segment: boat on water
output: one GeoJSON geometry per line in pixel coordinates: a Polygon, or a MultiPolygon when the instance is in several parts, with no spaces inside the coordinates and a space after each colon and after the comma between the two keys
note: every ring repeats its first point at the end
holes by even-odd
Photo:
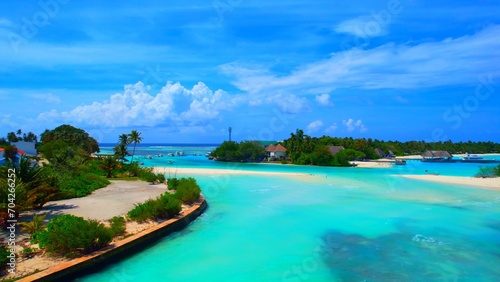
{"type": "Polygon", "coordinates": [[[467,153],[466,154],[461,160],[458,160],[458,162],[475,163],[499,163],[500,161],[491,159],[486,159],[482,157],[475,154],[471,154],[467,153]]]}

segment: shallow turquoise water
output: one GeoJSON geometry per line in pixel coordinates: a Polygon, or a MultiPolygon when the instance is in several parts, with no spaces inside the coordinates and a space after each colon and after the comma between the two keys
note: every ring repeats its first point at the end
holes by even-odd
{"type": "MultiPolygon", "coordinates": [[[[401,178],[397,174],[421,174],[430,169],[439,169],[441,174],[458,175],[474,175],[478,166],[468,164],[454,165],[418,164],[387,169],[329,168],[271,165],[254,165],[238,164],[237,169],[302,172],[312,175],[299,177],[222,175],[196,177],[210,206],[206,213],[183,231],[167,237],[154,246],[109,267],[98,273],[83,277],[79,281],[343,281],[494,281],[499,279],[500,245],[500,191],[439,184],[401,178]]],[[[201,167],[223,167],[229,165],[200,160],[201,167]]]]}

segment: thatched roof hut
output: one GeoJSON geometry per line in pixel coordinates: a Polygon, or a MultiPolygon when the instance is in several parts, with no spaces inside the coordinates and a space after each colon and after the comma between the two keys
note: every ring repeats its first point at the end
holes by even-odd
{"type": "Polygon", "coordinates": [[[343,146],[329,146],[327,147],[330,152],[332,156],[336,155],[338,152],[345,149],[343,146]]]}
{"type": "Polygon", "coordinates": [[[383,158],[387,156],[386,155],[384,151],[379,148],[376,148],[375,151],[377,155],[383,158]]]}
{"type": "Polygon", "coordinates": [[[428,150],[423,154],[422,155],[423,159],[446,159],[448,160],[452,158],[452,156],[449,152],[445,151],[438,151],[428,150]]]}

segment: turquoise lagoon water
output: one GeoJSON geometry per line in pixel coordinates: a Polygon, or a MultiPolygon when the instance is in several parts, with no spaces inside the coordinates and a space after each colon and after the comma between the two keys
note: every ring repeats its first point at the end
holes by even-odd
{"type": "MultiPolygon", "coordinates": [[[[280,165],[228,164],[213,162],[199,156],[176,157],[172,167],[212,167],[285,172],[303,172],[306,176],[218,175],[195,175],[209,204],[208,210],[198,219],[182,231],[165,238],[153,246],[106,268],[98,273],[82,277],[78,281],[499,281],[500,275],[500,191],[455,185],[447,185],[401,178],[399,174],[423,174],[426,170],[446,175],[459,175],[472,176],[477,170],[478,164],[431,164],[417,162],[385,169],[329,168],[280,165]]],[[[164,157],[144,161],[155,165],[168,163],[164,157]]]]}

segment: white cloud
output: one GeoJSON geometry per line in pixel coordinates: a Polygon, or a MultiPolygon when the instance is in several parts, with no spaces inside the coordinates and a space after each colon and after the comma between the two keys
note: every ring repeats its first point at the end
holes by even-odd
{"type": "Polygon", "coordinates": [[[376,89],[419,89],[432,87],[474,85],[478,84],[478,76],[482,74],[489,74],[493,77],[500,77],[500,71],[496,60],[490,59],[500,57],[500,40],[496,40],[500,35],[500,25],[493,25],[472,35],[468,35],[457,38],[451,38],[440,41],[426,42],[415,45],[390,43],[371,49],[363,50],[352,46],[346,51],[332,53],[329,58],[298,67],[287,75],[274,75],[269,68],[253,69],[234,63],[221,66],[221,70],[227,75],[235,78],[233,85],[257,98],[274,92],[287,93],[292,93],[296,95],[318,95],[341,88],[376,89]],[[319,93],[313,89],[321,89],[319,93]]]}
{"type": "Polygon", "coordinates": [[[324,106],[328,106],[332,105],[329,99],[330,99],[330,95],[328,94],[326,94],[316,95],[315,99],[320,105],[324,106]]]}
{"type": "Polygon", "coordinates": [[[345,33],[353,35],[357,37],[376,37],[386,35],[389,22],[383,22],[379,20],[372,16],[364,16],[356,18],[347,20],[342,22],[335,27],[334,26],[334,31],[340,33],[345,33]]]}
{"type": "Polygon", "coordinates": [[[289,114],[297,114],[305,112],[309,112],[311,110],[308,102],[306,98],[297,96],[293,94],[289,95],[278,94],[267,99],[267,100],[276,104],[280,109],[282,113],[289,114]]]}
{"type": "Polygon", "coordinates": [[[307,126],[306,130],[310,133],[317,131],[323,126],[323,122],[321,120],[317,120],[312,122],[307,126]]]}
{"type": "Polygon", "coordinates": [[[334,133],[337,129],[338,128],[337,123],[334,123],[325,130],[325,133],[334,133]]]}
{"type": "Polygon", "coordinates": [[[342,121],[343,125],[347,127],[348,132],[352,132],[356,130],[356,129],[360,131],[358,132],[366,132],[367,130],[367,129],[363,123],[362,120],[358,119],[357,121],[354,121],[354,119],[350,118],[348,120],[344,120],[342,121]]]}
{"type": "Polygon", "coordinates": [[[169,123],[180,126],[185,125],[193,126],[218,117],[221,110],[230,110],[229,106],[238,102],[238,98],[230,98],[223,90],[211,91],[204,83],[200,82],[191,89],[187,89],[179,83],[168,82],[155,97],[149,94],[150,88],[139,81],[138,83],[124,86],[124,92],[113,95],[107,100],[77,107],[70,111],[60,113],[54,110],[40,114],[37,118],[42,121],[56,121],[73,122],[97,126],[115,127],[136,126],[152,126],[164,123],[169,123]]]}

